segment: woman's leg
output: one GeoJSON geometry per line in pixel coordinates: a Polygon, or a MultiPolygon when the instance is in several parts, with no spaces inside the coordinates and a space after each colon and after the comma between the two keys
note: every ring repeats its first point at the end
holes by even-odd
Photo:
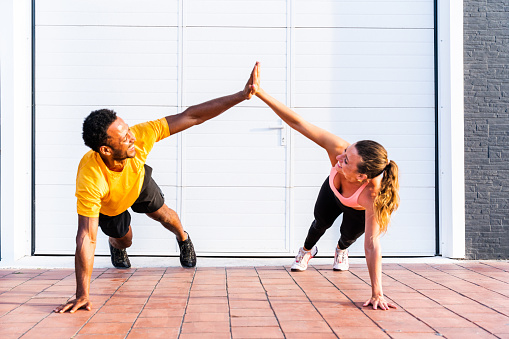
{"type": "Polygon", "coordinates": [[[339,207],[337,199],[334,194],[329,185],[329,179],[327,177],[320,190],[316,203],[315,202],[314,215],[315,219],[312,223],[303,246],[306,250],[310,250],[318,241],[328,228],[330,228],[334,222],[342,212],[341,208],[339,207]]]}
{"type": "Polygon", "coordinates": [[[341,235],[335,253],[333,268],[334,271],[345,271],[349,269],[348,252],[347,248],[357,240],[364,232],[365,227],[364,222],[365,211],[360,211],[341,205],[343,212],[343,220],[340,229],[341,235]]]}
{"type": "Polygon", "coordinates": [[[342,250],[344,250],[351,246],[365,231],[365,212],[363,209],[362,211],[343,206],[343,220],[340,229],[341,236],[338,242],[338,247],[342,250]]]}

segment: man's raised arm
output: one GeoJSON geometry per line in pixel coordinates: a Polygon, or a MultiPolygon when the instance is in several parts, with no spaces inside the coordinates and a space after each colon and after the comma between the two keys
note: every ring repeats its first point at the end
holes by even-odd
{"type": "Polygon", "coordinates": [[[179,114],[168,116],[166,117],[171,135],[175,134],[191,127],[202,123],[219,115],[230,108],[245,100],[249,100],[254,95],[259,85],[259,81],[256,70],[258,66],[258,61],[254,67],[249,79],[246,84],[243,90],[231,95],[218,98],[196,105],[190,107],[183,112],[179,114]]]}
{"type": "Polygon", "coordinates": [[[75,267],[76,281],[76,298],[67,302],[54,309],[54,312],[62,313],[68,310],[73,313],[80,308],[84,308],[91,311],[92,305],[89,299],[90,286],[90,282],[93,269],[94,257],[95,252],[98,227],[98,218],[85,217],[78,214],[78,231],[76,239],[75,267]]]}

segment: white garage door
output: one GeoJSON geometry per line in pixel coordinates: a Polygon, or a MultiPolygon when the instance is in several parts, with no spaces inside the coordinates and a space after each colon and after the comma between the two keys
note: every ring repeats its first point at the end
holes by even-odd
{"type": "MultiPolygon", "coordinates": [[[[131,125],[182,111],[188,106],[242,89],[254,62],[262,61],[262,86],[281,101],[293,107],[307,119],[353,142],[368,138],[383,143],[401,170],[401,205],[383,242],[383,255],[433,255],[435,250],[435,193],[433,1],[197,1],[88,1],[36,0],[36,254],[74,254],[77,221],[74,187],[77,164],[87,150],[81,140],[81,123],[91,110],[106,107],[113,109],[131,125]]],[[[331,166],[323,150],[289,129],[257,98],[234,108],[217,118],[156,144],[147,163],[154,168],[154,177],[164,191],[167,204],[178,212],[201,255],[291,255],[301,246],[312,218],[314,199],[331,166]]],[[[173,236],[147,217],[133,213],[134,244],[128,253],[170,255],[178,253],[173,236]]],[[[318,243],[321,254],[332,254],[339,232],[340,219],[318,243]]],[[[106,237],[101,234],[97,254],[108,254],[106,237]]],[[[352,247],[352,254],[363,255],[362,240],[352,247]]]]}

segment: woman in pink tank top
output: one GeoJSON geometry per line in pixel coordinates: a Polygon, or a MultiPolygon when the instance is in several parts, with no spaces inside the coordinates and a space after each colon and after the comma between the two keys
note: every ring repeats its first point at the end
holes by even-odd
{"type": "MultiPolygon", "coordinates": [[[[382,287],[382,261],[380,235],[386,232],[392,213],[398,208],[399,198],[398,167],[394,161],[389,161],[385,148],[375,141],[364,140],[351,144],[339,137],[306,121],[296,113],[266,93],[257,83],[256,96],[266,103],[283,121],[327,151],[332,167],[330,174],[322,186],[315,205],[314,218],[303,246],[299,251],[292,266],[293,272],[306,270],[309,260],[318,253],[316,243],[325,232],[342,213],[343,219],[340,229],[341,234],[336,251],[333,267],[336,271],[348,270],[348,247],[361,235],[365,233],[364,248],[372,289],[372,295],[363,305],[387,310],[394,305],[385,300],[382,287]]],[[[256,65],[255,71],[259,80],[260,65],[256,65]]]]}

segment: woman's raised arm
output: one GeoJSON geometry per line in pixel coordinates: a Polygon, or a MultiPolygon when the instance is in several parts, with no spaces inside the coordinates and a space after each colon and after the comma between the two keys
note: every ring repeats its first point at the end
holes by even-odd
{"type": "Polygon", "coordinates": [[[344,151],[350,144],[346,141],[330,132],[312,124],[305,120],[298,114],[268,94],[261,87],[256,91],[256,96],[266,103],[276,114],[292,128],[300,133],[326,150],[329,156],[332,165],[334,166],[337,163],[336,156],[344,152],[344,151]]]}

